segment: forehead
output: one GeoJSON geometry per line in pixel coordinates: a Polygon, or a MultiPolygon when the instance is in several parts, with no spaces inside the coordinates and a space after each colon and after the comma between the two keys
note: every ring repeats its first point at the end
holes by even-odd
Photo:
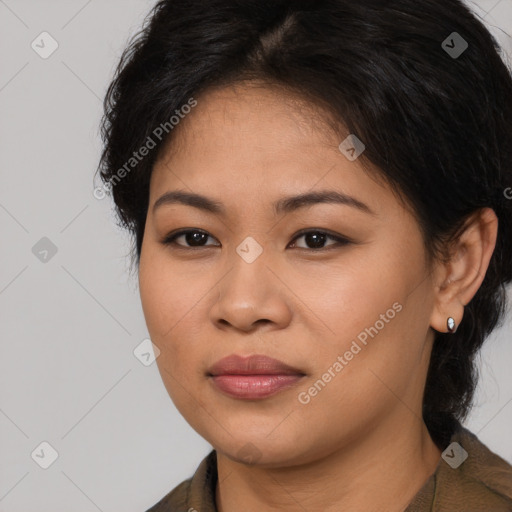
{"type": "Polygon", "coordinates": [[[174,188],[188,189],[211,196],[222,197],[231,196],[248,203],[276,200],[285,195],[329,188],[357,195],[366,203],[378,203],[383,193],[389,195],[389,191],[366,172],[358,161],[349,161],[339,149],[339,144],[349,132],[338,134],[329,122],[328,113],[319,107],[281,89],[251,83],[213,89],[197,98],[197,106],[179,122],[167,144],[162,150],[154,167],[151,180],[152,203],[157,199],[153,196],[174,188]]]}
{"type": "Polygon", "coordinates": [[[169,142],[162,152],[162,158],[169,159],[174,153],[185,152],[196,155],[206,152],[211,155],[213,148],[218,148],[217,154],[223,151],[230,151],[230,156],[260,148],[262,157],[271,152],[279,153],[296,146],[316,146],[323,144],[336,148],[340,136],[335,134],[327,121],[329,117],[327,112],[316,105],[283,88],[255,81],[250,81],[207,90],[197,100],[197,104],[173,130],[169,142]]]}

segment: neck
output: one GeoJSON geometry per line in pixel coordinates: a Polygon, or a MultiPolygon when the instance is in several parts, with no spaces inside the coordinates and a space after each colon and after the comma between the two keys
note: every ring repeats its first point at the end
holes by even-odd
{"type": "Polygon", "coordinates": [[[326,512],[349,510],[370,512],[383,510],[400,512],[404,510],[435,470],[439,462],[441,452],[431,439],[425,424],[414,415],[409,414],[407,419],[402,418],[399,424],[380,425],[360,439],[353,440],[327,456],[302,465],[271,467],[248,466],[234,461],[217,451],[218,481],[216,491],[216,503],[219,512],[233,512],[241,510],[249,512],[322,510],[326,512]]]}

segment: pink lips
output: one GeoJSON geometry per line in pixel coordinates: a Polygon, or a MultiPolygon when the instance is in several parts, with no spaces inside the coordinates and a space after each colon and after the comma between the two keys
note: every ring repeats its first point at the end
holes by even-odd
{"type": "Polygon", "coordinates": [[[232,355],[218,361],[209,369],[208,374],[216,388],[230,396],[243,399],[260,399],[268,397],[292,386],[306,375],[301,371],[275,359],[262,355],[255,355],[247,357],[243,357],[236,355],[232,355]]]}

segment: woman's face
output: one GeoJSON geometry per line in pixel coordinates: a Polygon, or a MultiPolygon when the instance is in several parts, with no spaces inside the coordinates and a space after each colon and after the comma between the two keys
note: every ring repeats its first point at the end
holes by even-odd
{"type": "Polygon", "coordinates": [[[353,444],[369,435],[393,436],[398,429],[421,425],[421,403],[433,336],[430,321],[434,305],[434,289],[418,224],[386,185],[379,184],[365,173],[357,159],[350,161],[338,147],[342,140],[322,128],[322,114],[277,91],[244,85],[209,92],[198,99],[198,103],[175,129],[173,145],[166,148],[155,165],[151,179],[149,206],[139,268],[141,300],[151,339],[161,352],[156,361],[169,395],[188,423],[215,448],[234,460],[251,460],[271,466],[311,461],[353,444]],[[266,355],[296,369],[296,377],[212,377],[208,372],[219,359],[232,355],[266,355]],[[169,198],[153,208],[162,195],[177,191],[202,196],[188,204],[169,198]],[[278,380],[288,384],[266,395],[257,392],[278,380]],[[342,194],[354,200],[322,200],[321,194],[342,194]],[[182,230],[192,231],[164,244],[170,233],[182,230]],[[310,200],[294,201],[288,198],[314,193],[310,200]],[[206,207],[206,200],[216,203],[219,211],[206,207]],[[221,383],[239,390],[234,396],[221,383]]]}

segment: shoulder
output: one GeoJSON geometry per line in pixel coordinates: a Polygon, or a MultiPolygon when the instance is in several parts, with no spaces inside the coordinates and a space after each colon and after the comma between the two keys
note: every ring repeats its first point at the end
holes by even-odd
{"type": "Polygon", "coordinates": [[[192,477],[182,482],[167,494],[157,503],[145,512],[173,512],[175,511],[186,512],[186,510],[192,477]]]}
{"type": "Polygon", "coordinates": [[[476,435],[461,426],[452,437],[450,444],[443,453],[443,459],[436,474],[436,501],[445,503],[457,510],[462,504],[465,511],[489,511],[512,512],[512,466],[492,451],[478,439],[476,435]]]}
{"type": "Polygon", "coordinates": [[[216,451],[212,450],[201,462],[192,477],[187,479],[182,482],[166,495],[157,503],[145,512],[191,512],[201,510],[201,512],[215,512],[215,490],[217,479],[216,451]]]}

